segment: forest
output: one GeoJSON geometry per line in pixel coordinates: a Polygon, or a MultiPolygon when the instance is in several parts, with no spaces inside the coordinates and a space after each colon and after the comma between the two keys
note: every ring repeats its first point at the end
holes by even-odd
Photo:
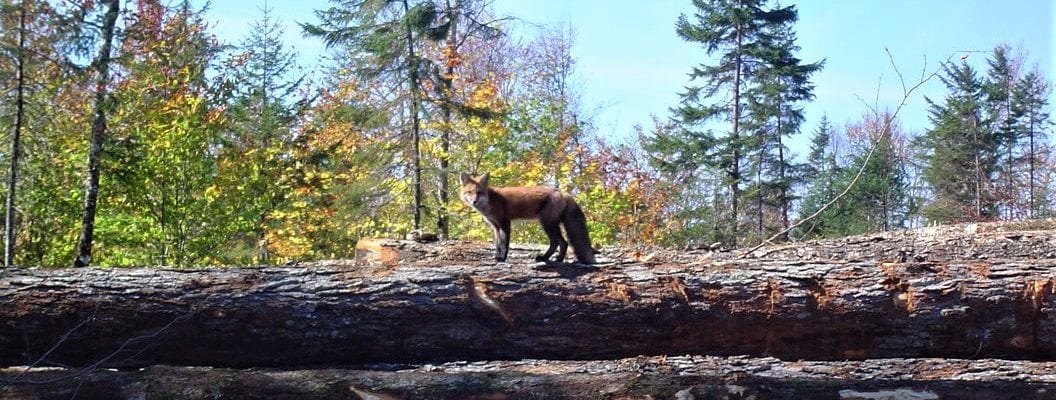
{"type": "MultiPolygon", "coordinates": [[[[908,98],[922,81],[939,80],[948,90],[943,98],[927,98],[930,128],[909,133],[899,125],[900,104],[874,110],[863,106],[861,119],[804,126],[804,105],[816,99],[811,76],[824,68],[826,60],[801,60],[798,55],[795,6],[772,1],[692,1],[697,11],[671,22],[671,33],[707,52],[699,64],[684,66],[690,77],[671,110],[619,142],[599,133],[573,81],[575,36],[563,27],[544,27],[529,37],[515,38],[506,32],[517,16],[497,15],[485,0],[332,0],[315,21],[287,21],[264,8],[243,41],[225,44],[216,38],[201,6],[158,0],[0,0],[0,139],[0,155],[5,175],[5,266],[195,266],[268,264],[351,257],[358,239],[431,232],[445,239],[490,240],[490,228],[458,198],[458,174],[490,172],[495,185],[550,185],[570,193],[584,207],[595,244],[733,248],[951,223],[1005,221],[1053,217],[1056,162],[1052,151],[1051,82],[1027,55],[999,42],[982,58],[935,54],[943,63],[917,81],[908,72],[901,82],[908,98]],[[281,40],[287,29],[303,32],[305,40],[326,43],[329,53],[310,65],[297,61],[296,44],[281,40]],[[795,157],[789,147],[792,140],[810,140],[809,153],[795,157]]],[[[514,229],[514,242],[545,243],[541,229],[514,229]]]]}

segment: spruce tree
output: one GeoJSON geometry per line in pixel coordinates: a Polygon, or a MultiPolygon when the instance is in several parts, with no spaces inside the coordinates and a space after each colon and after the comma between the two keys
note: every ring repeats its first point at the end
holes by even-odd
{"type": "Polygon", "coordinates": [[[365,80],[400,82],[404,88],[401,100],[406,105],[409,122],[407,133],[411,143],[411,170],[414,201],[412,213],[414,230],[420,230],[423,205],[422,187],[421,134],[421,121],[425,97],[421,80],[433,66],[422,55],[422,48],[425,41],[439,41],[447,36],[450,25],[439,19],[440,12],[433,1],[419,0],[331,0],[333,7],[316,13],[321,20],[319,24],[301,23],[306,35],[322,38],[328,46],[344,46],[357,74],[365,80]]]}
{"type": "MultiPolygon", "coordinates": [[[[721,197],[708,202],[696,202],[701,208],[695,208],[697,214],[720,219],[716,222],[693,217],[689,223],[720,227],[707,239],[724,241],[735,246],[740,232],[739,220],[743,212],[740,201],[743,185],[749,177],[744,170],[747,140],[742,125],[745,121],[745,94],[758,83],[759,70],[774,50],[767,33],[787,27],[797,18],[794,6],[772,7],[767,0],[742,0],[734,2],[721,0],[692,0],[696,10],[693,16],[681,15],[676,24],[676,33],[684,40],[701,45],[713,62],[704,62],[692,68],[689,75],[693,83],[681,95],[680,105],[673,110],[679,130],[673,134],[655,138],[648,147],[663,164],[679,159],[686,163],[676,168],[690,168],[701,172],[715,169],[720,170],[722,190],[715,193],[721,197]],[[716,133],[717,122],[728,124],[728,128],[716,133]],[[708,203],[721,205],[713,210],[704,210],[708,203]],[[696,159],[688,160],[685,154],[694,154],[696,159]]],[[[711,191],[689,185],[683,194],[690,195],[711,191]]]]}
{"type": "Polygon", "coordinates": [[[277,207],[283,196],[274,183],[290,158],[289,152],[293,134],[292,130],[303,102],[296,102],[295,98],[304,78],[297,73],[296,53],[286,48],[281,38],[285,28],[265,2],[260,19],[253,24],[250,34],[244,39],[228,62],[234,93],[229,110],[231,132],[225,151],[225,157],[234,160],[235,175],[240,177],[245,192],[235,210],[245,216],[240,221],[245,231],[253,232],[253,244],[256,262],[263,263],[268,261],[269,252],[265,237],[265,220],[268,214],[277,207]]]}
{"type": "Polygon", "coordinates": [[[1050,85],[1036,67],[1031,71],[1025,74],[1016,84],[1013,94],[1014,113],[1021,116],[1015,129],[1026,141],[1027,186],[1028,208],[1028,217],[1035,218],[1046,214],[1050,205],[1045,201],[1047,191],[1041,184],[1041,170],[1048,138],[1046,132],[1053,125],[1050,117],[1048,99],[1052,91],[1050,85]]]}
{"type": "Polygon", "coordinates": [[[904,167],[909,164],[902,149],[906,139],[893,115],[887,114],[866,117],[861,123],[852,126],[849,135],[856,138],[851,161],[841,177],[840,187],[846,187],[857,172],[862,169],[862,174],[843,202],[846,215],[850,216],[841,235],[847,235],[904,228],[909,218],[910,210],[908,175],[904,167]],[[876,146],[872,157],[868,157],[871,146],[876,146]]]}
{"type": "Polygon", "coordinates": [[[746,151],[754,154],[749,168],[755,171],[756,180],[752,189],[756,198],[756,222],[757,234],[764,238],[789,226],[791,204],[794,199],[792,192],[795,168],[784,140],[798,133],[804,117],[801,103],[813,99],[813,86],[809,77],[823,67],[823,62],[805,63],[795,55],[799,48],[795,43],[795,34],[792,26],[796,17],[783,23],[767,25],[762,38],[766,44],[763,61],[756,74],[754,87],[748,90],[746,132],[751,134],[750,147],[746,151]],[[776,220],[779,224],[772,222],[767,225],[767,220],[776,220]]]}
{"type": "Polygon", "coordinates": [[[995,47],[991,57],[987,61],[989,67],[984,85],[986,109],[985,118],[987,124],[986,128],[992,132],[1000,150],[1000,161],[999,178],[996,183],[995,191],[1004,219],[1013,219],[1016,215],[1018,191],[1015,179],[1017,159],[1015,152],[1020,143],[1020,135],[1016,129],[1018,116],[1013,107],[1013,94],[1018,78],[1018,63],[1010,54],[1010,48],[1006,45],[995,47]]]}
{"type": "MultiPolygon", "coordinates": [[[[836,149],[837,137],[827,117],[823,117],[813,134],[807,160],[800,170],[802,179],[805,184],[804,197],[799,211],[800,219],[815,213],[830,200],[836,196],[837,190],[836,185],[838,177],[842,174],[842,169],[838,163],[836,149]]],[[[821,237],[829,230],[822,224],[828,220],[823,217],[818,219],[804,229],[800,229],[798,235],[806,237],[821,237]]]]}
{"type": "Polygon", "coordinates": [[[925,217],[930,220],[945,223],[990,220],[997,217],[997,203],[993,191],[995,175],[998,169],[1000,139],[989,128],[984,116],[984,98],[983,85],[974,68],[963,62],[959,64],[949,62],[944,64],[940,78],[950,91],[943,103],[938,103],[928,98],[930,117],[933,127],[916,141],[923,162],[922,177],[931,190],[932,200],[924,206],[925,217]]]}

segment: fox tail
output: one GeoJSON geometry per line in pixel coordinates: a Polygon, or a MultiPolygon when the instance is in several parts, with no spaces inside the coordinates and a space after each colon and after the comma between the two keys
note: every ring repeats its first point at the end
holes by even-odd
{"type": "Polygon", "coordinates": [[[574,250],[577,258],[582,264],[592,264],[596,263],[594,247],[592,247],[587,225],[587,221],[584,213],[579,205],[569,197],[567,206],[564,211],[562,220],[571,246],[574,250]]]}

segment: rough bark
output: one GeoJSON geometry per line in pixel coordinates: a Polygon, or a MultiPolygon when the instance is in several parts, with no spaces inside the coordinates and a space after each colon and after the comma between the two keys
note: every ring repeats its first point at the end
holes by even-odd
{"type": "MultiPolygon", "coordinates": [[[[385,266],[343,261],[276,267],[187,270],[155,269],[15,269],[0,284],[0,365],[92,365],[120,368],[162,364],[240,367],[260,366],[343,365],[378,362],[430,362],[536,358],[553,359],[607,359],[643,355],[683,354],[772,356],[784,359],[832,360],[903,357],[994,358],[1051,360],[1056,356],[1055,259],[1016,258],[995,249],[990,259],[956,259],[948,261],[761,259],[740,260],[725,253],[656,251],[620,254],[614,249],[605,249],[610,261],[594,267],[530,263],[534,250],[514,247],[509,265],[484,262],[492,250],[486,244],[389,242],[409,257],[385,266]]],[[[1031,240],[1050,244],[1056,231],[1032,231],[1031,240]]],[[[933,242],[961,246],[967,239],[950,236],[933,242]]]]}
{"type": "Polygon", "coordinates": [[[992,223],[977,223],[930,227],[910,230],[886,232],[836,239],[767,247],[762,248],[749,255],[754,257],[773,259],[790,259],[861,261],[925,261],[936,262],[998,258],[1048,259],[1056,258],[1056,219],[992,223]]]}
{"type": "Polygon", "coordinates": [[[638,358],[609,361],[536,361],[461,363],[413,367],[383,366],[401,371],[334,369],[278,371],[156,366],[132,372],[7,369],[1,372],[0,397],[29,400],[82,398],[277,399],[495,399],[840,399],[844,400],[909,399],[1050,399],[1056,392],[1056,364],[999,360],[890,359],[844,362],[791,362],[770,358],[669,357],[665,358],[638,358]]]}

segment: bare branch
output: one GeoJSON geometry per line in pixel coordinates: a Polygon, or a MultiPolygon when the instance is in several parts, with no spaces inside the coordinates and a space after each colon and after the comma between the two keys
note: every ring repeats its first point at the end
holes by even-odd
{"type": "Polygon", "coordinates": [[[17,382],[22,377],[46,359],[49,355],[63,344],[72,334],[80,329],[86,323],[94,319],[98,312],[99,307],[97,305],[90,316],[82,320],[75,326],[66,332],[53,346],[34,362],[25,368],[20,374],[16,376],[11,380],[17,382]]]}
{"type": "MultiPolygon", "coordinates": [[[[800,220],[741,254],[738,258],[746,258],[759,249],[803,224],[816,218],[851,191],[864,173],[881,141],[890,135],[891,125],[912,94],[926,83],[938,75],[941,69],[937,69],[907,89],[903,81],[903,97],[889,119],[885,118],[882,134],[878,136],[872,144],[868,153],[861,166],[853,178],[842,191],[812,214],[800,220]]],[[[885,49],[891,61],[892,66],[902,80],[902,75],[899,71],[889,50],[885,49]]],[[[875,114],[879,116],[878,110],[870,107],[875,114]]],[[[926,59],[922,71],[926,71],[926,59]]],[[[947,61],[953,58],[952,54],[947,61]]]]}
{"type": "MultiPolygon", "coordinates": [[[[116,350],[88,366],[81,369],[75,373],[58,377],[52,379],[37,381],[22,381],[21,378],[46,359],[49,354],[60,346],[72,333],[76,331],[87,322],[93,319],[98,311],[98,306],[91,316],[83,320],[76,326],[70,330],[50,349],[41,357],[18,375],[11,379],[0,381],[5,384],[20,383],[18,382],[33,384],[46,384],[71,379],[75,379],[93,372],[106,363],[124,351],[128,346],[137,341],[154,338],[159,336],[176,323],[191,317],[191,312],[177,317],[152,333],[131,338],[122,343],[116,350]]],[[[142,350],[131,356],[133,357],[142,352],[142,350]]]]}

